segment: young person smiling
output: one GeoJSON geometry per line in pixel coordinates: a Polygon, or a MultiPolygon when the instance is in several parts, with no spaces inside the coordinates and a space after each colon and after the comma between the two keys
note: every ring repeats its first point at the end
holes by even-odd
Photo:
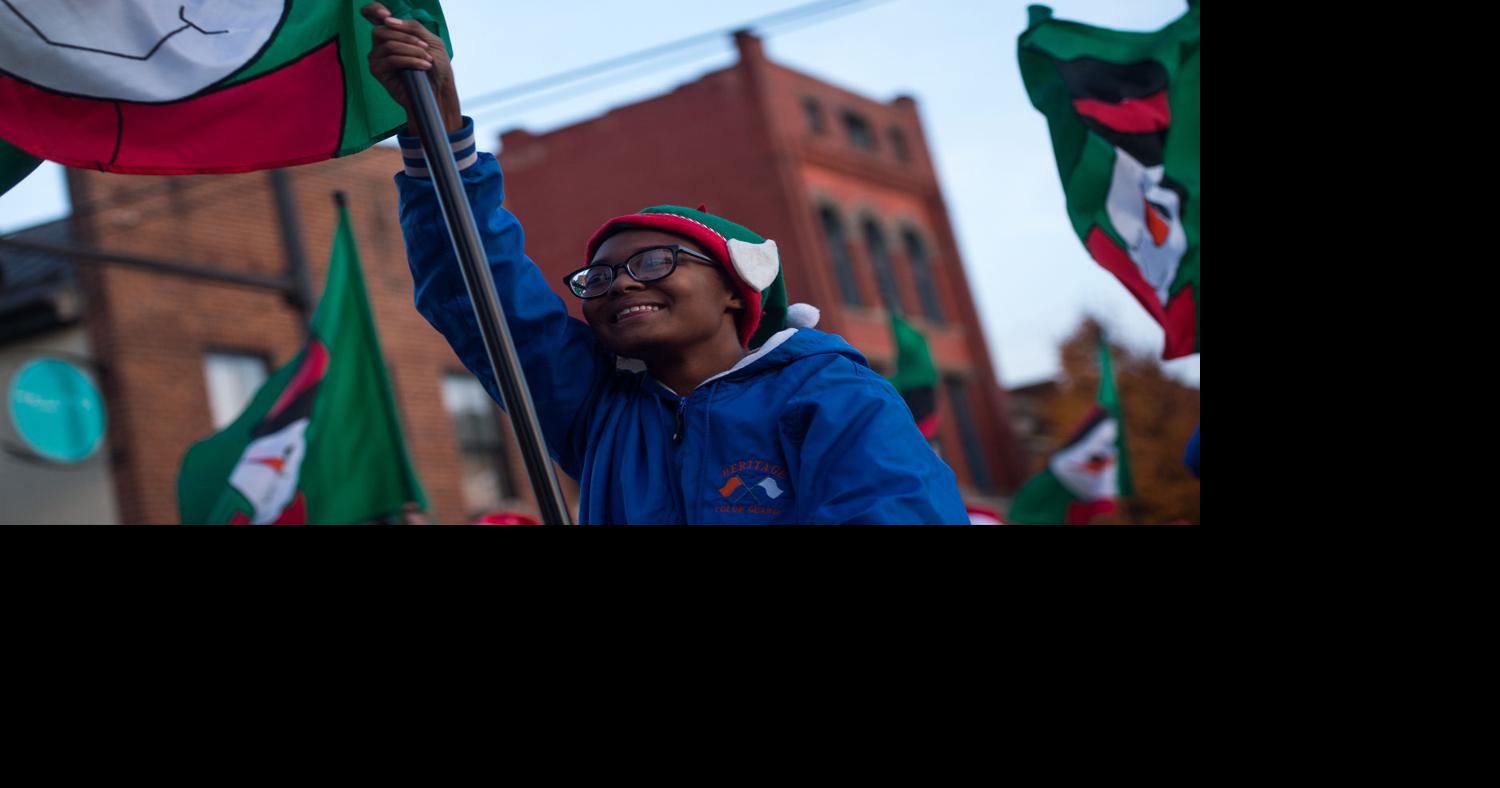
{"type": "MultiPolygon", "coordinates": [[[[503,177],[494,156],[476,151],[472,122],[463,116],[450,64],[440,39],[417,23],[398,20],[377,2],[362,9],[374,25],[370,70],[403,106],[410,106],[397,76],[402,68],[426,71],[433,83],[495,282],[552,457],[581,484],[581,524],[968,524],[953,472],[923,439],[903,399],[844,339],[815,330],[817,311],[804,305],[788,307],[777,244],[726,218],[669,204],[610,219],[587,241],[583,265],[563,282],[572,296],[582,300],[586,323],[575,320],[524,252],[524,232],[515,216],[503,208],[503,177]],[[645,362],[644,373],[620,369],[621,358],[645,362]]],[[[396,176],[417,307],[499,402],[494,379],[417,137],[401,136],[407,171],[396,176]]]]}

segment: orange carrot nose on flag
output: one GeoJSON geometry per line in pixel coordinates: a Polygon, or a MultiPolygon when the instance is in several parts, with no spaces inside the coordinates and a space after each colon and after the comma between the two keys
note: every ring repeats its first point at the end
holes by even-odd
{"type": "Polygon", "coordinates": [[[739,477],[735,476],[730,479],[728,483],[718,490],[721,496],[727,498],[744,485],[739,477]]]}
{"type": "Polygon", "coordinates": [[[250,460],[251,463],[262,465],[270,468],[278,474],[283,474],[286,463],[286,460],[281,458],[255,458],[250,460]]]}
{"type": "Polygon", "coordinates": [[[1161,211],[1147,199],[1145,206],[1146,225],[1156,245],[1161,246],[1167,242],[1170,234],[1170,224],[1163,216],[1161,211]]]}

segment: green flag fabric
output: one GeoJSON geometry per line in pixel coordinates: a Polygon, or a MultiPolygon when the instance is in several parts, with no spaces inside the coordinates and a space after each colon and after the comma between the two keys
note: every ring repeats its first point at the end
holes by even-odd
{"type": "Polygon", "coordinates": [[[936,436],[939,423],[936,407],[937,396],[936,389],[939,379],[937,368],[932,357],[928,341],[922,333],[893,310],[890,315],[896,352],[895,371],[889,379],[908,405],[923,435],[930,440],[936,436]]]}
{"type": "Polygon", "coordinates": [[[1094,517],[1114,511],[1117,499],[1134,495],[1124,431],[1124,420],[1107,339],[1100,337],[1101,380],[1097,405],[1062,449],[1054,456],[1045,470],[1026,484],[1016,495],[1006,521],[1018,525],[1085,525],[1094,517]]]}
{"type": "Polygon", "coordinates": [[[1172,359],[1199,352],[1200,164],[1200,8],[1194,0],[1183,17],[1154,33],[1121,32],[1053,19],[1049,7],[1030,6],[1031,25],[1019,38],[1019,65],[1032,103],[1047,119],[1072,225],[1094,260],[1120,280],[1166,332],[1164,358],[1172,359]]]}
{"type": "Polygon", "coordinates": [[[41,160],[27,154],[23,151],[0,140],[0,195],[2,195],[30,174],[41,164],[41,160]]]}
{"type": "Polygon", "coordinates": [[[368,298],[347,210],[341,208],[325,290],[312,321],[309,343],[295,359],[268,380],[239,419],[218,434],[197,444],[186,453],[178,481],[180,517],[184,524],[355,524],[394,518],[408,503],[426,509],[426,497],[409,457],[368,298]]]}

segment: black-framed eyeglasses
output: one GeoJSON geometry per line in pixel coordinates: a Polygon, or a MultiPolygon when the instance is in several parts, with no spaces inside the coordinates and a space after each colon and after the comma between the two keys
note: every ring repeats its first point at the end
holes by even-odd
{"type": "Polygon", "coordinates": [[[715,260],[678,245],[668,245],[645,249],[635,253],[621,264],[613,265],[602,263],[589,266],[567,275],[563,280],[574,295],[583,300],[595,299],[606,295],[610,290],[620,270],[624,269],[635,280],[643,283],[661,280],[671,275],[678,268],[679,256],[685,255],[716,266],[715,260]]]}

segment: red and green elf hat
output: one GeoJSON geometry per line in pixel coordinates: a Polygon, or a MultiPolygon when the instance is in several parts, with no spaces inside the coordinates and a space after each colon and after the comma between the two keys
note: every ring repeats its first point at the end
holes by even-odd
{"type": "Polygon", "coordinates": [[[610,220],[596,232],[587,244],[586,261],[591,261],[600,246],[613,234],[629,229],[652,229],[683,237],[696,243],[727,272],[745,305],[738,322],[740,342],[748,349],[756,349],[772,336],[789,327],[810,328],[818,324],[819,310],[804,304],[788,305],[785,285],[777,245],[744,227],[719,216],[678,206],[657,206],[610,220]]]}

